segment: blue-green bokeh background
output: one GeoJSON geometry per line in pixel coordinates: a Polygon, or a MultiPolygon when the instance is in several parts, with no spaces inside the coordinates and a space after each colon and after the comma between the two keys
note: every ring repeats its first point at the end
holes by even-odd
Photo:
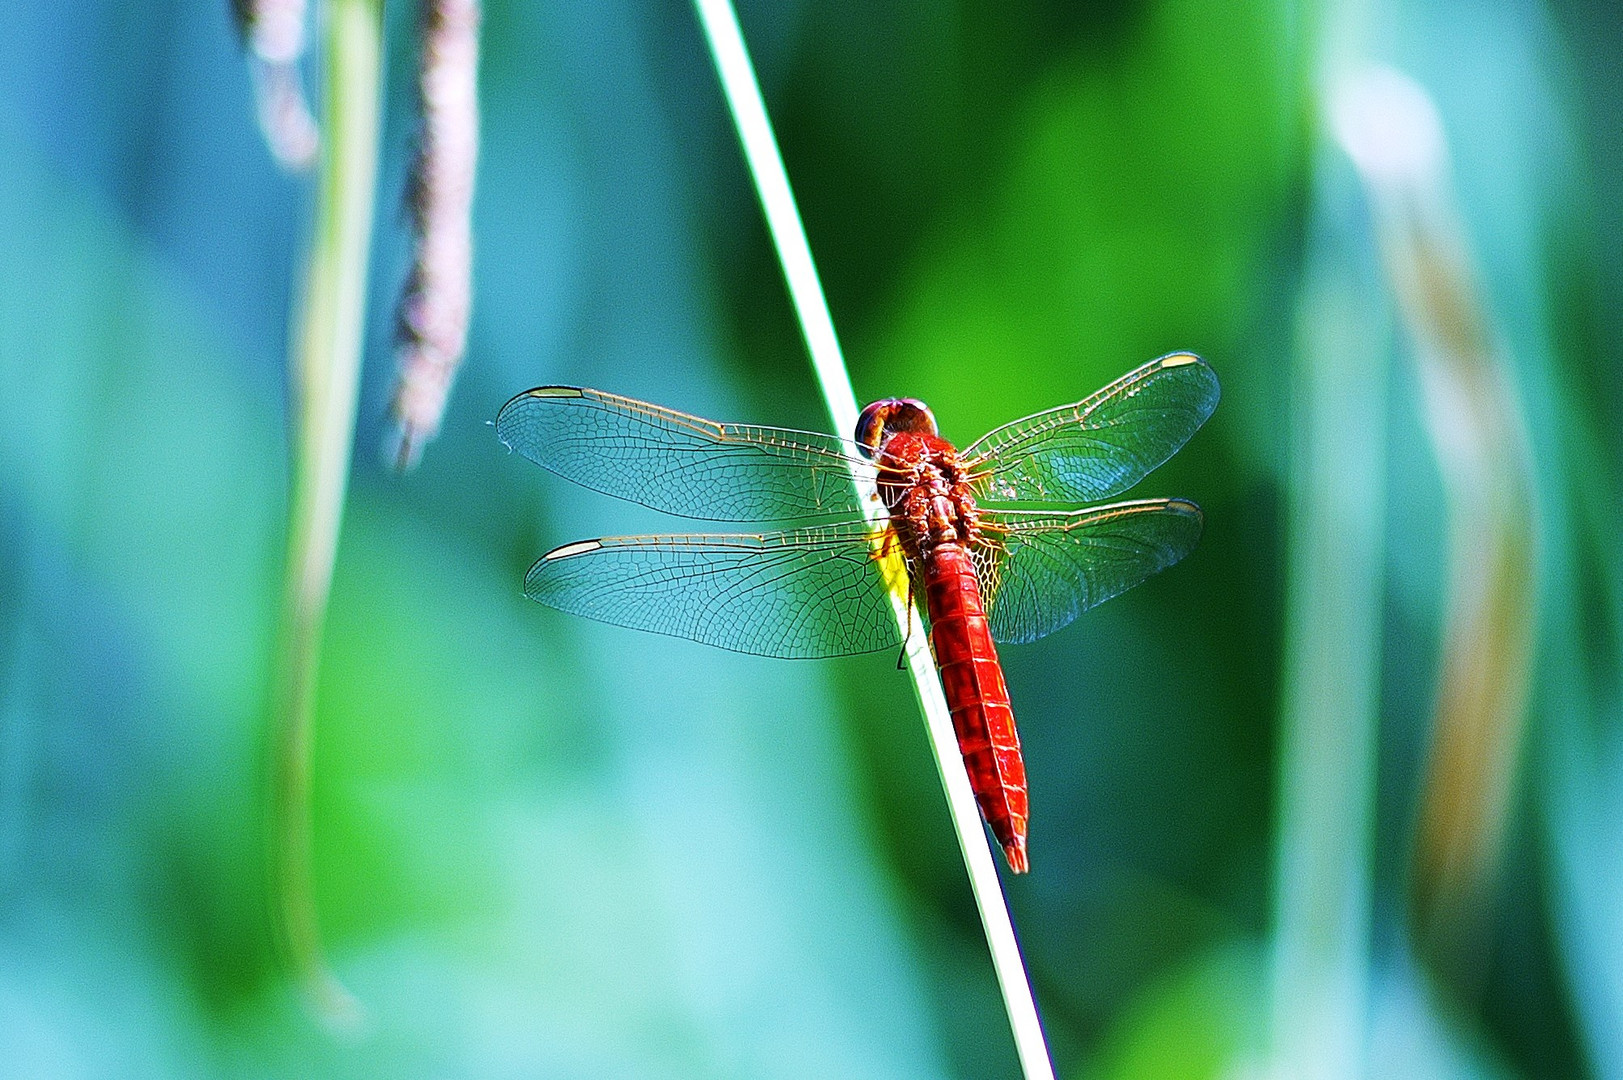
{"type": "MultiPolygon", "coordinates": [[[[412,11],[390,6],[385,140],[357,450],[321,671],[315,782],[317,892],[331,958],[369,1012],[362,1037],[334,1040],[308,1019],[272,961],[266,919],[266,694],[287,506],[287,314],[313,190],[275,171],[253,126],[247,76],[223,0],[7,2],[0,21],[0,1076],[977,1077],[1012,1075],[1014,1055],[911,692],[890,656],[829,663],[775,662],[572,620],[524,601],[520,579],[534,555],[567,539],[673,523],[569,486],[502,450],[486,422],[513,392],[548,381],[592,385],[722,419],[827,426],[692,10],[675,0],[492,0],[485,14],[474,324],[443,434],[410,477],[388,474],[377,457],[407,240],[399,206],[411,136],[412,11]]],[[[1180,0],[960,3],[743,3],[741,13],[861,397],[924,397],[951,439],[1086,393],[1156,354],[1190,348],[1214,363],[1226,395],[1213,423],[1141,490],[1201,501],[1208,533],[1187,563],[1005,660],[1031,770],[1033,873],[1007,889],[1063,1076],[1223,1076],[1263,1045],[1273,846],[1294,326],[1316,190],[1341,191],[1355,233],[1365,211],[1323,142],[1311,90],[1325,12],[1312,6],[1180,0]]],[[[1405,872],[1438,649],[1443,551],[1440,491],[1406,370],[1394,359],[1374,944],[1385,1029],[1425,1033],[1402,1075],[1623,1076],[1623,934],[1613,918],[1622,785],[1604,766],[1617,711],[1618,643],[1603,633],[1566,642],[1593,667],[1597,705],[1580,716],[1536,706],[1479,982],[1418,997],[1402,960],[1405,872]],[[1601,749],[1593,775],[1540,756],[1563,723],[1601,749]]],[[[1620,499],[1620,16],[1606,2],[1393,2],[1378,9],[1382,57],[1409,69],[1438,98],[1485,292],[1525,382],[1563,389],[1533,419],[1537,447],[1592,429],[1589,492],[1620,499]]],[[[1549,571],[1580,580],[1623,559],[1612,535],[1549,571]]],[[[1556,515],[1575,491],[1542,493],[1556,515]]]]}

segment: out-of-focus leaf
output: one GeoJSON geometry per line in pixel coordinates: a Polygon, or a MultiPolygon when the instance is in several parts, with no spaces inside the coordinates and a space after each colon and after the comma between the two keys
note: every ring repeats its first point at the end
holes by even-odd
{"type": "Polygon", "coordinates": [[[1251,1075],[1264,1037],[1265,970],[1259,949],[1248,943],[1232,942],[1198,955],[1154,982],[1124,1011],[1102,1041],[1098,1056],[1082,1075],[1089,1080],[1218,1080],[1251,1075]]]}

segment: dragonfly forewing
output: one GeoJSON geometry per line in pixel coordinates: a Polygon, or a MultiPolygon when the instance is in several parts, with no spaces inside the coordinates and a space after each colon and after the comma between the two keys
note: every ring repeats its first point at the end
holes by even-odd
{"type": "Polygon", "coordinates": [[[1194,354],[1176,353],[1148,362],[1083,401],[1034,414],[991,431],[961,453],[960,459],[974,478],[973,492],[982,503],[1087,503],[1113,497],[1133,487],[1147,474],[1171,457],[1211,415],[1219,400],[1219,384],[1213,370],[1194,354]]]}
{"type": "Polygon", "coordinates": [[[853,443],[829,435],[771,427],[717,423],[633,399],[577,387],[551,386],[532,389],[510,400],[497,417],[497,433],[502,442],[538,464],[582,486],[675,515],[717,521],[829,520],[860,517],[861,509],[852,479],[853,470],[871,479],[874,469],[853,443]]]}

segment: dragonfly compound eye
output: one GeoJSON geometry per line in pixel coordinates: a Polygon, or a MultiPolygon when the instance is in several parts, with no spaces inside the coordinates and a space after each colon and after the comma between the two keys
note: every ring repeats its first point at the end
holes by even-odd
{"type": "Polygon", "coordinates": [[[855,431],[855,439],[863,453],[871,459],[876,455],[884,434],[885,416],[894,401],[886,399],[873,402],[866,406],[861,413],[855,431]]]}
{"type": "Polygon", "coordinates": [[[878,452],[886,438],[899,432],[938,435],[938,430],[932,414],[924,403],[916,399],[883,399],[869,404],[860,415],[855,434],[856,440],[865,454],[872,459],[878,452]]]}

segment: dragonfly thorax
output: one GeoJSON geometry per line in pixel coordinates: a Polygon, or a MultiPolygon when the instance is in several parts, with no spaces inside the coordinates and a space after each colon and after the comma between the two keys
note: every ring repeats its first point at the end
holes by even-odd
{"type": "Polygon", "coordinates": [[[954,446],[932,433],[906,431],[888,435],[875,459],[879,467],[878,488],[908,554],[916,559],[944,543],[972,544],[979,536],[979,515],[954,446]]]}

